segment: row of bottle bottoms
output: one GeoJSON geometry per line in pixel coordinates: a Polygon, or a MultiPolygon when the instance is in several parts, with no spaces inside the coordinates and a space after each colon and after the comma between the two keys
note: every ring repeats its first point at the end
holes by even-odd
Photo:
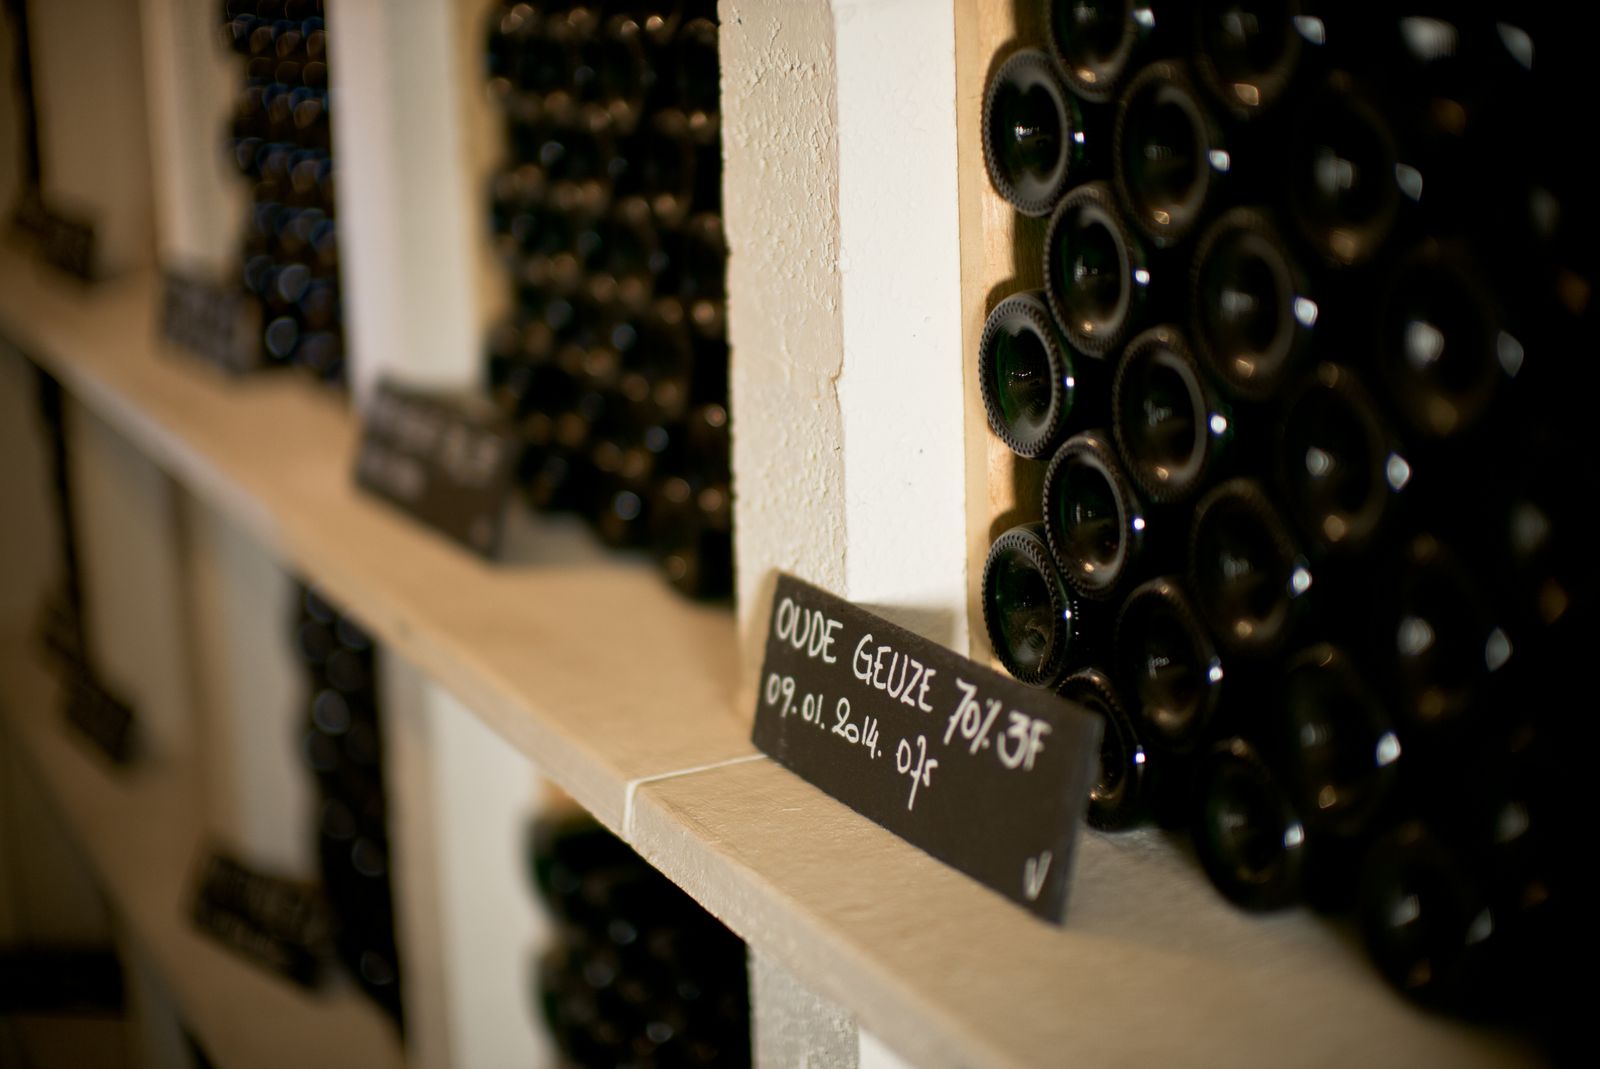
{"type": "Polygon", "coordinates": [[[711,4],[704,13],[665,14],[625,5],[603,12],[595,6],[541,7],[520,3],[505,5],[490,18],[484,67],[491,91],[513,111],[578,118],[591,129],[632,130],[646,116],[668,110],[678,110],[701,140],[714,140],[720,108],[718,29],[711,4]]]}

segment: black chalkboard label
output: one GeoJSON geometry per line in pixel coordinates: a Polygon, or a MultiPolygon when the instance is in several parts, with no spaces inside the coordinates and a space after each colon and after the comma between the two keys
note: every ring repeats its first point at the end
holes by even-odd
{"type": "Polygon", "coordinates": [[[61,213],[45,203],[37,188],[23,192],[13,216],[12,225],[16,231],[32,242],[41,258],[55,267],[86,281],[93,281],[96,269],[96,245],[94,228],[90,223],[61,213]]]}
{"type": "Polygon", "coordinates": [[[789,575],[776,584],[752,741],[772,758],[870,819],[1034,913],[1057,924],[1063,922],[1074,852],[1097,765],[1101,721],[1052,693],[1025,686],[789,575]]]}
{"type": "Polygon", "coordinates": [[[490,559],[498,552],[504,516],[520,454],[520,443],[494,407],[481,399],[407,391],[387,384],[380,386],[366,412],[363,436],[357,457],[355,478],[359,486],[397,505],[421,521],[490,559]]]}
{"type": "Polygon", "coordinates": [[[101,751],[113,764],[126,765],[132,760],[135,741],[135,718],[130,706],[106,689],[85,663],[68,667],[65,680],[67,721],[101,751]]]}
{"type": "Polygon", "coordinates": [[[262,366],[261,305],[242,289],[223,286],[209,279],[168,269],[164,272],[161,314],[162,333],[166,339],[230,373],[249,371],[262,366]]]}
{"type": "Polygon", "coordinates": [[[192,920],[201,931],[249,959],[304,986],[313,986],[319,979],[329,946],[330,926],[327,905],[313,885],[258,872],[226,854],[214,850],[207,855],[191,909],[192,920]]]}
{"type": "Polygon", "coordinates": [[[66,671],[78,671],[86,662],[82,622],[69,597],[63,589],[45,597],[41,605],[37,627],[37,638],[41,648],[53,664],[66,671]]]}

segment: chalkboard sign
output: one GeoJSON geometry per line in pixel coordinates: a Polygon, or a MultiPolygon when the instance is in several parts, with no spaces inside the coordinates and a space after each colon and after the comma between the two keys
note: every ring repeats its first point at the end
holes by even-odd
{"type": "Polygon", "coordinates": [[[262,316],[260,303],[241,289],[222,285],[212,280],[168,269],[164,272],[161,316],[162,332],[166,339],[228,372],[236,374],[263,366],[261,324],[262,316]]]}
{"type": "Polygon", "coordinates": [[[37,627],[37,637],[41,649],[55,666],[67,671],[77,671],[86,661],[82,621],[65,591],[57,591],[46,597],[41,604],[37,627]]]}
{"type": "Polygon", "coordinates": [[[771,757],[852,808],[1048,921],[1063,922],[1075,845],[1098,760],[1101,721],[1052,693],[1025,686],[786,574],[777,583],[757,703],[753,742],[771,757]]]}
{"type": "Polygon", "coordinates": [[[126,765],[133,759],[136,739],[134,714],[128,704],[109,692],[84,662],[74,666],[67,666],[64,682],[66,693],[66,718],[69,724],[96,746],[113,764],[126,765]]]}
{"type": "Polygon", "coordinates": [[[304,986],[313,986],[319,978],[328,952],[330,933],[329,913],[324,901],[313,885],[261,873],[223,853],[212,850],[205,861],[190,913],[195,924],[201,931],[249,959],[304,986]]]}
{"type": "Polygon", "coordinates": [[[387,384],[380,386],[365,414],[363,438],[357,455],[356,480],[361,487],[397,505],[420,520],[480,554],[492,558],[498,551],[504,516],[520,454],[520,442],[493,407],[482,399],[406,391],[387,384]]]}
{"type": "Polygon", "coordinates": [[[31,242],[43,260],[62,270],[86,281],[94,280],[96,268],[95,257],[96,248],[94,228],[90,223],[64,215],[46,204],[37,189],[29,189],[20,198],[12,220],[13,228],[31,242]]]}

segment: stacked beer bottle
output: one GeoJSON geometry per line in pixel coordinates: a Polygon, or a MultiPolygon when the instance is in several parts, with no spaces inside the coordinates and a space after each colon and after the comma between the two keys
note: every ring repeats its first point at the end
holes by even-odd
{"type": "Polygon", "coordinates": [[[535,883],[555,919],[555,938],[537,968],[538,1000],[564,1066],[748,1066],[750,1062],[750,1016],[745,947],[737,937],[618,839],[583,813],[548,815],[534,826],[531,862],[535,883]]]}
{"type": "Polygon", "coordinates": [[[226,143],[227,153],[252,190],[242,249],[241,284],[262,306],[261,354],[264,365],[300,365],[328,382],[344,382],[344,358],[329,104],[327,37],[322,0],[224,0],[223,37],[245,64],[245,86],[236,104],[226,143]]]}
{"type": "Polygon", "coordinates": [[[1552,823],[1573,655],[1592,616],[1594,575],[1573,526],[1597,479],[1575,448],[1595,372],[1578,341],[1593,337],[1591,207],[1561,151],[1561,15],[1520,12],[1410,15],[1383,3],[1054,2],[990,67],[983,106],[984,159],[995,191],[1016,210],[1017,246],[1044,252],[991,307],[981,337],[979,378],[991,429],[1017,456],[1017,486],[1043,488],[1020,506],[1037,519],[999,534],[982,575],[986,627],[998,658],[1019,680],[1060,691],[1106,719],[1101,780],[1091,795],[1090,822],[1114,830],[1150,821],[1186,832],[1216,888],[1241,907],[1268,911],[1298,903],[1358,918],[1376,964],[1417,999],[1458,1008],[1515,1004],[1518,974],[1548,950],[1564,892],[1552,823]]]}
{"type": "Polygon", "coordinates": [[[323,889],[333,918],[335,951],[362,989],[398,1022],[402,1014],[400,979],[393,902],[374,646],[366,632],[313,589],[301,589],[293,621],[295,648],[306,673],[308,700],[302,739],[303,762],[317,781],[316,833],[323,889]]]}
{"type": "Polygon", "coordinates": [[[526,439],[523,481],[528,499],[537,509],[576,512],[611,546],[651,549],[671,582],[693,596],[727,595],[732,578],[724,286],[726,253],[722,227],[718,41],[715,5],[708,0],[656,4],[594,0],[586,3],[503,3],[493,13],[486,43],[489,84],[504,119],[507,158],[490,183],[490,227],[515,291],[514,311],[489,340],[489,388],[526,439]]]}

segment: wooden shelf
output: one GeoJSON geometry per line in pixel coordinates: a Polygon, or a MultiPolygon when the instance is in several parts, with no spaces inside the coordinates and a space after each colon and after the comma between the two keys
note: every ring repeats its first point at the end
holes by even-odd
{"type": "Polygon", "coordinates": [[[202,845],[197,788],[187,769],[149,764],[116,773],[65,727],[58,687],[23,644],[13,641],[0,646],[0,735],[21,754],[82,850],[118,921],[155,965],[201,1043],[217,1063],[235,1069],[274,1069],[287,1065],[344,1069],[350,1066],[400,1067],[405,1061],[393,1024],[348,982],[332,982],[316,992],[305,991],[258,968],[192,929],[186,913],[202,845]]]}
{"type": "Polygon", "coordinates": [[[1337,929],[1300,911],[1258,917],[1235,910],[1219,897],[1192,863],[1158,833],[1083,834],[1064,928],[1050,927],[834,802],[772,762],[762,761],[657,784],[638,792],[634,846],[749,940],[771,951],[825,995],[847,1006],[889,1045],[918,1067],[1104,1065],[1501,1065],[1539,1062],[1535,1052],[1513,1037],[1464,1026],[1414,1009],[1389,989],[1337,929]]]}
{"type": "Polygon", "coordinates": [[[1518,1040],[1420,1014],[1391,993],[1338,931],[1300,913],[1248,918],[1223,903],[1189,862],[1157,835],[1084,835],[1067,928],[1050,928],[836,803],[765,759],[752,758],[732,613],[683,602],[647,568],[582,554],[501,566],[486,565],[354,490],[349,479],[355,424],[338,402],[293,375],[227,382],[154,341],[155,288],[144,278],[85,292],[0,256],[0,331],[190,489],[358,614],[383,642],[447,688],[562,787],[761,951],[774,956],[922,1069],[944,1066],[1127,1063],[1161,1057],[1180,1063],[1508,1064],[1535,1058],[1518,1040]]]}
{"type": "Polygon", "coordinates": [[[157,340],[157,286],[143,275],[88,290],[43,274],[12,256],[0,256],[0,331],[75,396],[207,504],[228,516],[293,571],[319,585],[399,654],[448,689],[608,826],[621,831],[630,783],[752,753],[747,722],[733,713],[738,651],[731,611],[689,603],[646,564],[571,552],[570,533],[553,529],[549,558],[489,566],[352,486],[356,422],[338,398],[293,373],[231,380],[157,340]]]}

